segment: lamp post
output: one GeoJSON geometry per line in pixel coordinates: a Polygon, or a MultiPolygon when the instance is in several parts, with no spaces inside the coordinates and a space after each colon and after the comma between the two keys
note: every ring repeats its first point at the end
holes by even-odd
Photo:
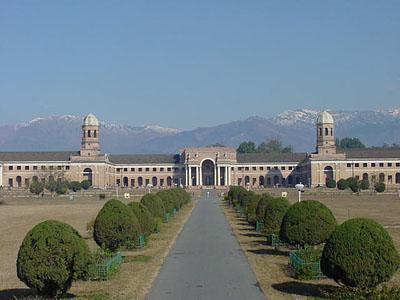
{"type": "Polygon", "coordinates": [[[298,202],[301,202],[301,193],[304,192],[304,185],[301,183],[297,184],[295,186],[296,190],[297,188],[298,194],[298,202]]]}

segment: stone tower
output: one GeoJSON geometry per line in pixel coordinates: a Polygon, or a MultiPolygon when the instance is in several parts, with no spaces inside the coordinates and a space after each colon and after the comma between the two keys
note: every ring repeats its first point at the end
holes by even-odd
{"type": "Polygon", "coordinates": [[[99,123],[98,119],[94,115],[90,113],[84,117],[83,121],[82,130],[82,139],[80,152],[80,156],[87,157],[91,157],[100,155],[99,131],[99,123]]]}
{"type": "Polygon", "coordinates": [[[329,155],[336,154],[335,136],[334,127],[334,121],[332,115],[326,111],[323,111],[318,115],[316,127],[317,131],[317,145],[316,150],[318,154],[329,155]]]}

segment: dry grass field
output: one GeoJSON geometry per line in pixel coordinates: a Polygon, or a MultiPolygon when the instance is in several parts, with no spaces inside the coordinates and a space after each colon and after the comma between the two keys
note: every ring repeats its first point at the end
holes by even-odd
{"type": "MultiPolygon", "coordinates": [[[[96,246],[87,230],[87,223],[94,218],[107,200],[100,200],[96,197],[78,197],[71,201],[67,197],[47,198],[17,198],[13,197],[7,198],[1,197],[0,210],[0,299],[10,299],[11,295],[21,296],[31,293],[16,275],[16,259],[18,250],[26,233],[35,225],[45,220],[54,219],[68,223],[78,230],[93,250],[96,246]]],[[[70,292],[78,299],[143,299],[149,285],[157,273],[170,247],[193,207],[193,202],[184,208],[167,224],[162,224],[161,233],[152,236],[148,246],[141,250],[124,253],[126,257],[120,271],[110,280],[106,282],[78,282],[74,284],[70,292]]],[[[129,200],[122,200],[125,202],[136,201],[140,199],[140,195],[135,195],[129,200]]]]}
{"type": "MultiPolygon", "coordinates": [[[[244,218],[240,218],[232,208],[224,205],[226,215],[232,226],[233,230],[239,241],[266,295],[271,299],[311,299],[321,296],[320,289],[329,286],[336,286],[332,280],[302,281],[293,278],[287,266],[288,262],[288,250],[284,248],[276,249],[266,244],[266,237],[255,232],[253,227],[249,226],[244,218]]],[[[303,195],[303,199],[310,199],[319,200],[330,208],[340,223],[350,218],[359,217],[365,217],[373,219],[385,226],[392,237],[397,248],[400,252],[400,200],[397,195],[391,194],[378,195],[374,194],[366,193],[359,196],[346,192],[324,192],[306,191],[303,195]]],[[[297,201],[297,194],[294,190],[289,190],[288,197],[291,202],[297,201]]],[[[279,197],[284,190],[277,189],[275,190],[268,190],[269,193],[279,197]]],[[[400,271],[393,277],[393,282],[400,283],[400,271]]]]}

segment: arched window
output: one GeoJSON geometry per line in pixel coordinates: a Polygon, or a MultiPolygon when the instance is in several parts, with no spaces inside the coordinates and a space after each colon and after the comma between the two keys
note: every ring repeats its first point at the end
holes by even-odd
{"type": "Polygon", "coordinates": [[[324,169],[325,179],[325,183],[327,180],[331,180],[334,179],[333,168],[330,166],[326,166],[324,169]]]}
{"type": "Polygon", "coordinates": [[[278,186],[280,183],[280,179],[278,175],[275,175],[273,178],[273,180],[274,186],[278,186]]]}
{"type": "Polygon", "coordinates": [[[396,173],[395,178],[395,180],[396,184],[400,184],[400,173],[396,173]]]}
{"type": "Polygon", "coordinates": [[[91,130],[88,130],[88,136],[90,139],[91,135],[91,130]]]}
{"type": "Polygon", "coordinates": [[[21,176],[18,176],[16,177],[17,187],[21,188],[19,187],[22,187],[22,177],[21,176]]]}
{"type": "Polygon", "coordinates": [[[158,180],[157,177],[153,176],[155,177],[152,177],[152,184],[155,188],[158,184],[158,180]]]}
{"type": "Polygon", "coordinates": [[[385,181],[385,174],[384,173],[380,173],[379,176],[379,181],[380,183],[384,183],[385,181]]]}
{"type": "Polygon", "coordinates": [[[331,128],[330,133],[331,136],[333,136],[333,128],[331,128]]]}
{"type": "Polygon", "coordinates": [[[129,181],[128,177],[124,177],[123,180],[123,185],[124,187],[128,187],[128,183],[129,181]]]}
{"type": "Polygon", "coordinates": [[[249,185],[250,183],[250,177],[249,176],[245,176],[245,185],[249,185]]]}
{"type": "Polygon", "coordinates": [[[319,128],[319,135],[322,136],[322,128],[319,128]]]}
{"type": "Polygon", "coordinates": [[[364,181],[365,180],[368,180],[369,178],[368,173],[364,173],[362,177],[364,181]]]}
{"type": "Polygon", "coordinates": [[[143,186],[143,178],[142,177],[138,177],[138,186],[141,187],[143,186]]]}
{"type": "Polygon", "coordinates": [[[167,186],[171,187],[172,185],[172,179],[169,175],[167,178],[167,186]]]}
{"type": "Polygon", "coordinates": [[[259,179],[259,186],[264,186],[264,176],[260,176],[259,179]]]}
{"type": "Polygon", "coordinates": [[[94,130],[94,138],[97,138],[97,130],[94,130]]]}
{"type": "Polygon", "coordinates": [[[328,128],[325,128],[325,136],[328,136],[329,132],[328,133],[328,128]]]}

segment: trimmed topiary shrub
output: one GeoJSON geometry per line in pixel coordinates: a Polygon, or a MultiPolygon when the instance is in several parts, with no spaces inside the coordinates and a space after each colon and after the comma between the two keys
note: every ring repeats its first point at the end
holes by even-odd
{"type": "Polygon", "coordinates": [[[281,224],[284,216],[286,212],[290,206],[290,203],[287,198],[271,198],[273,197],[267,199],[265,207],[265,212],[263,221],[264,223],[264,231],[268,234],[278,234],[280,230],[281,224]]]}
{"type": "Polygon", "coordinates": [[[82,186],[80,182],[78,181],[73,181],[69,183],[69,189],[73,191],[73,192],[77,192],[81,190],[82,188],[82,186]]]}
{"type": "Polygon", "coordinates": [[[306,245],[317,245],[326,241],[336,227],[336,220],[332,213],[326,206],[319,202],[314,200],[308,200],[296,203],[288,209],[283,219],[280,230],[280,238],[287,243],[294,245],[300,245],[304,247],[306,245]]]}
{"type": "Polygon", "coordinates": [[[368,190],[370,186],[369,180],[368,179],[364,179],[360,181],[360,189],[363,190],[368,190]]]}
{"type": "Polygon", "coordinates": [[[329,188],[335,188],[336,186],[336,181],[333,179],[327,179],[326,182],[326,187],[329,188]]]}
{"type": "Polygon", "coordinates": [[[373,288],[381,283],[389,280],[399,267],[400,263],[400,258],[396,249],[390,236],[382,226],[374,221],[362,218],[355,218],[347,221],[337,227],[326,243],[322,254],[321,263],[321,268],[324,274],[338,282],[346,285],[350,287],[365,288],[373,288]]]}
{"type": "Polygon", "coordinates": [[[42,193],[44,190],[44,184],[40,182],[34,180],[31,184],[29,189],[31,193],[38,195],[42,193]]]}
{"type": "Polygon", "coordinates": [[[142,197],[140,202],[147,207],[150,212],[154,218],[158,218],[163,219],[164,217],[165,211],[164,207],[163,202],[159,196],[154,194],[147,194],[142,197]]]}
{"type": "Polygon", "coordinates": [[[359,182],[356,178],[352,177],[351,177],[347,179],[348,186],[354,193],[359,192],[360,186],[359,187],[359,182]]]}
{"type": "Polygon", "coordinates": [[[239,195],[242,193],[247,192],[247,190],[240,186],[231,186],[228,192],[228,199],[233,203],[231,204],[236,205],[238,202],[239,204],[239,195]]]}
{"type": "Polygon", "coordinates": [[[87,190],[91,187],[92,183],[91,181],[87,180],[83,180],[81,183],[81,185],[82,189],[87,190]]]}
{"type": "Polygon", "coordinates": [[[164,190],[162,191],[161,191],[156,194],[162,201],[166,213],[172,213],[174,208],[180,209],[182,200],[181,198],[176,191],[170,190],[164,190]]]}
{"type": "Polygon", "coordinates": [[[269,199],[272,197],[267,194],[260,195],[261,196],[256,209],[256,221],[259,222],[263,222],[265,214],[266,205],[268,200],[269,199]]]}
{"type": "Polygon", "coordinates": [[[56,184],[55,191],[57,194],[62,195],[66,194],[68,191],[68,182],[57,182],[56,184]]]}
{"type": "Polygon", "coordinates": [[[256,221],[256,210],[261,197],[253,192],[251,193],[244,194],[246,199],[243,200],[244,204],[244,210],[247,216],[247,219],[250,224],[255,225],[256,221]]]}
{"type": "Polygon", "coordinates": [[[345,190],[349,187],[348,182],[348,181],[344,179],[340,179],[337,183],[337,188],[340,190],[345,190]]]}
{"type": "Polygon", "coordinates": [[[381,182],[377,183],[376,183],[374,187],[376,192],[380,193],[384,192],[386,188],[385,183],[381,182]]]}
{"type": "Polygon", "coordinates": [[[73,281],[80,279],[87,279],[89,275],[89,267],[92,262],[91,254],[88,247],[77,231],[69,225],[58,221],[48,220],[37,225],[27,233],[18,252],[17,263],[17,275],[19,279],[25,283],[28,287],[36,289],[40,294],[52,297],[56,297],[65,293],[70,288],[73,281]]]}
{"type": "Polygon", "coordinates": [[[141,234],[148,236],[152,233],[154,232],[155,225],[153,217],[149,211],[146,206],[145,206],[141,203],[136,202],[132,202],[128,204],[128,207],[132,209],[133,212],[137,218],[139,222],[141,230],[141,234]]]}
{"type": "Polygon", "coordinates": [[[113,199],[105,203],[105,204],[98,214],[95,221],[93,234],[95,242],[101,247],[114,252],[120,248],[132,248],[138,239],[141,231],[139,222],[132,210],[120,201],[113,199]]]}

